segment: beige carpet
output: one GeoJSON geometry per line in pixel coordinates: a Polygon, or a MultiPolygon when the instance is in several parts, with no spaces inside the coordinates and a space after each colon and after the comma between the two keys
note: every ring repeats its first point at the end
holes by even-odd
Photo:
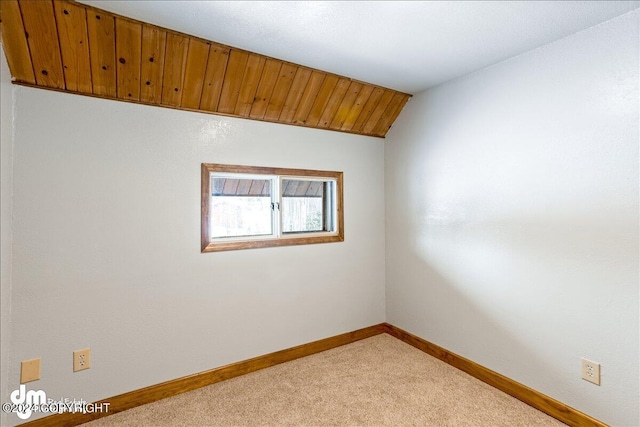
{"type": "Polygon", "coordinates": [[[444,363],[386,334],[382,334],[365,340],[242,376],[170,398],[139,407],[85,424],[92,427],[107,426],[245,426],[252,425],[291,426],[327,426],[331,425],[368,426],[546,426],[565,426],[556,420],[444,363]]]}

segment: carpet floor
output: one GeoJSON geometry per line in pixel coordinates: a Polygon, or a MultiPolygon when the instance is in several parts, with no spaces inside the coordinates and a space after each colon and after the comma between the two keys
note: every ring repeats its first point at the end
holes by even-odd
{"type": "Polygon", "coordinates": [[[129,410],[84,424],[91,427],[112,426],[399,426],[564,426],[564,424],[494,388],[386,334],[382,334],[344,346],[262,370],[129,410]]]}

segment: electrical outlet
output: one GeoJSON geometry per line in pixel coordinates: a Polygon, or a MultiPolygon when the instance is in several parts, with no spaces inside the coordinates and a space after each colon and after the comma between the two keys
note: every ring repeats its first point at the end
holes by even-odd
{"type": "Polygon", "coordinates": [[[20,382],[24,383],[41,379],[40,378],[40,372],[41,360],[39,357],[34,359],[26,360],[21,362],[21,371],[20,382]]]}
{"type": "Polygon", "coordinates": [[[90,367],[90,348],[84,348],[86,349],[78,350],[73,352],[73,371],[75,372],[91,368],[90,367]]]}
{"type": "Polygon", "coordinates": [[[582,379],[593,383],[600,386],[600,364],[586,359],[582,358],[582,379]]]}

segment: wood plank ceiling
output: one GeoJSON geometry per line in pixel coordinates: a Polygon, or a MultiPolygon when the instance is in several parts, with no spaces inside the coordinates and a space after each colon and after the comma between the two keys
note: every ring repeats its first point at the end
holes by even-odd
{"type": "Polygon", "coordinates": [[[380,137],[384,137],[411,95],[212,42],[113,14],[90,6],[64,0],[0,0],[3,45],[14,83],[28,86],[151,105],[380,137]]]}

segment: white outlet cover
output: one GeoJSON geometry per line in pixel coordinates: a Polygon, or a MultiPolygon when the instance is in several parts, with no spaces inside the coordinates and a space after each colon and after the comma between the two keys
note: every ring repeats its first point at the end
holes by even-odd
{"type": "Polygon", "coordinates": [[[584,358],[582,358],[582,379],[588,381],[597,385],[600,385],[600,364],[584,358]]]}

